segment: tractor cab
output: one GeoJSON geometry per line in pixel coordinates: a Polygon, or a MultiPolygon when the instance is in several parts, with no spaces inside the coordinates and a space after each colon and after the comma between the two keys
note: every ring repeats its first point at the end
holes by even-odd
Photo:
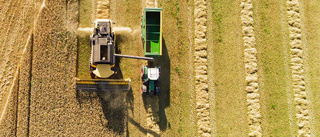
{"type": "Polygon", "coordinates": [[[160,75],[159,70],[158,68],[148,68],[148,79],[153,80],[158,80],[160,75]]]}

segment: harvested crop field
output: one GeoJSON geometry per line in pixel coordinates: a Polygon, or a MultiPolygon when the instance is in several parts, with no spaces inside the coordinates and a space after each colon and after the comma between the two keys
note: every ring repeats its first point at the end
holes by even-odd
{"type": "Polygon", "coordinates": [[[272,0],[79,0],[62,0],[58,1],[40,0],[0,0],[0,136],[315,136],[320,136],[320,102],[318,101],[320,89],[320,48],[319,42],[320,27],[319,2],[315,0],[288,0],[284,1],[272,0]],[[116,35],[116,52],[126,55],[144,56],[144,49],[141,37],[141,22],[143,10],[147,8],[162,8],[162,56],[155,60],[155,64],[161,67],[160,85],[161,91],[159,96],[141,96],[141,66],[146,64],[146,61],[126,58],[116,58],[118,70],[117,78],[131,78],[130,92],[107,91],[95,92],[84,92],[75,90],[75,78],[86,79],[90,78],[88,65],[91,52],[89,37],[93,30],[92,22],[96,19],[110,19],[115,23],[113,29],[116,35]]]}

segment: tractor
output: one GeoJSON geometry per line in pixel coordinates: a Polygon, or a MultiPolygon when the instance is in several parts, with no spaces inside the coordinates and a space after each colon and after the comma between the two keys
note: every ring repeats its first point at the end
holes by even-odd
{"type": "MultiPolygon", "coordinates": [[[[142,36],[144,51],[144,55],[147,57],[151,57],[155,59],[159,58],[162,54],[162,9],[160,8],[145,8],[142,17],[141,28],[142,26],[142,36]]],[[[160,67],[156,66],[154,66],[154,62],[148,62],[148,66],[142,66],[141,71],[141,76],[143,84],[141,90],[143,95],[147,94],[152,95],[158,95],[160,94],[160,90],[159,81],[161,71],[160,67]]]]}
{"type": "Polygon", "coordinates": [[[159,67],[150,68],[146,66],[142,66],[141,71],[141,76],[143,83],[141,90],[141,91],[143,95],[147,95],[148,94],[152,96],[153,95],[158,95],[160,94],[159,77],[160,79],[161,68],[159,67]]]}

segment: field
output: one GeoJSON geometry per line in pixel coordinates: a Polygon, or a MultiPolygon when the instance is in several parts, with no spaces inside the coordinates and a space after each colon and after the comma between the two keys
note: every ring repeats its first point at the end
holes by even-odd
{"type": "Polygon", "coordinates": [[[0,132],[0,136],[315,136],[320,136],[320,59],[320,34],[319,9],[320,1],[316,0],[205,0],[62,0],[58,1],[40,0],[0,0],[0,132]],[[162,55],[155,63],[161,67],[161,92],[159,96],[141,96],[141,86],[140,69],[147,61],[123,58],[119,58],[119,78],[131,78],[131,90],[125,94],[112,91],[96,92],[81,92],[75,90],[75,78],[90,78],[88,67],[90,52],[89,37],[93,29],[93,20],[108,18],[115,22],[114,27],[116,34],[117,52],[126,55],[143,56],[143,46],[141,38],[141,16],[145,7],[157,7],[163,9],[163,44],[162,55]]]}

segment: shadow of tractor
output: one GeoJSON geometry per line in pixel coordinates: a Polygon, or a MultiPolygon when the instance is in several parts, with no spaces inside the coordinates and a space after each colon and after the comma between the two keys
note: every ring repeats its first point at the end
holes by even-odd
{"type": "Polygon", "coordinates": [[[162,56],[156,59],[155,64],[155,66],[161,66],[160,83],[159,85],[161,90],[160,91],[160,95],[158,96],[154,96],[144,95],[143,98],[144,105],[146,112],[150,108],[151,108],[153,113],[152,114],[155,122],[156,121],[157,122],[159,126],[161,131],[165,131],[167,128],[167,123],[168,123],[166,115],[165,110],[166,107],[170,106],[170,60],[167,49],[166,44],[164,39],[162,39],[162,56]]]}

